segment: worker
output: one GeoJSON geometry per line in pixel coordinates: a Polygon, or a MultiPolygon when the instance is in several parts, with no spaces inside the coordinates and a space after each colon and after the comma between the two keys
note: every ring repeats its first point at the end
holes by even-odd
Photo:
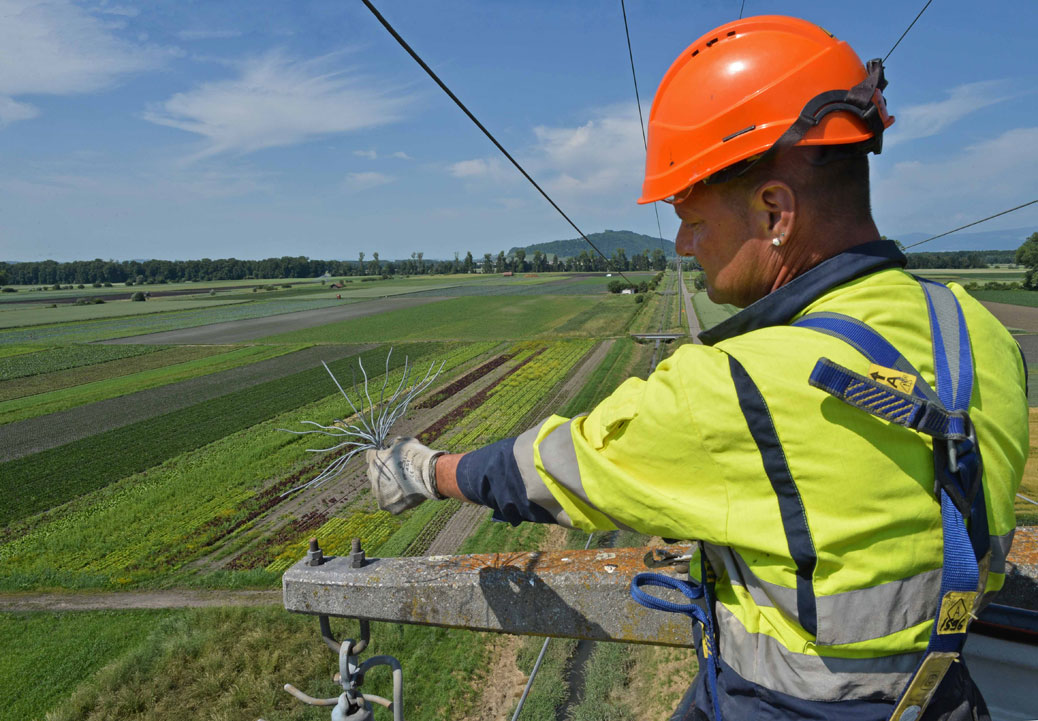
{"type": "Polygon", "coordinates": [[[852,719],[856,721],[949,721],[989,719],[985,703],[958,654],[971,617],[1001,588],[1015,523],[1013,502],[1029,448],[1025,366],[1018,347],[1003,326],[956,284],[946,287],[912,277],[896,244],[881,237],[871,216],[867,152],[881,152],[883,131],[895,120],[885,109],[882,62],[863,63],[849,46],[808,21],[764,15],[732,22],[702,36],[679,56],[661,82],[651,114],[642,203],[668,201],[680,220],[675,249],[700,261],[711,300],[744,308],[659,364],[647,380],[629,379],[587,414],[570,419],[554,415],[520,435],[465,454],[446,454],[404,437],[368,456],[368,471],[379,505],[396,513],[429,499],[449,497],[490,506],[501,520],[551,522],[588,530],[624,529],[702,543],[702,564],[691,573],[708,598],[699,676],[690,692],[696,719],[852,719]]]}

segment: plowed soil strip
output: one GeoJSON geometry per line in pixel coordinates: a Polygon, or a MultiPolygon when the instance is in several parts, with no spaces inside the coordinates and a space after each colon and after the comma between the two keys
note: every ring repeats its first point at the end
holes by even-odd
{"type": "Polygon", "coordinates": [[[64,411],[0,426],[0,461],[5,462],[79,440],[99,433],[142,421],[259,384],[319,366],[321,360],[333,361],[369,347],[365,346],[318,346],[253,364],[74,408],[64,411]]]}
{"type": "Polygon", "coordinates": [[[1031,332],[1038,332],[1038,308],[993,302],[985,302],[981,303],[1006,327],[1031,332]]]}
{"type": "Polygon", "coordinates": [[[283,602],[281,590],[228,590],[216,591],[194,590],[170,590],[166,591],[60,594],[0,594],[0,612],[51,611],[77,611],[187,608],[208,607],[279,605],[283,602]]]}
{"type": "Polygon", "coordinates": [[[426,555],[440,555],[456,553],[459,547],[478,526],[489,511],[485,507],[465,503],[449,520],[446,525],[429,546],[426,555]]]}

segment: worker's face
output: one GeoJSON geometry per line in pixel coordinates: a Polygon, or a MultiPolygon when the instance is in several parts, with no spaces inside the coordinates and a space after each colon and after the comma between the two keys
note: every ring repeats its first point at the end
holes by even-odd
{"type": "Polygon", "coordinates": [[[681,222],[675,241],[678,255],[695,257],[704,269],[709,298],[716,303],[730,303],[740,307],[745,307],[768,292],[767,281],[761,275],[760,244],[749,199],[744,192],[728,184],[705,185],[699,182],[686,198],[673,206],[681,222]]]}

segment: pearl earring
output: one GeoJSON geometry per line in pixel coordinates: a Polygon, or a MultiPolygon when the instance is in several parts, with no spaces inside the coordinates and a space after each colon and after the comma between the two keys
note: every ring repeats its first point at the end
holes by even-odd
{"type": "Polygon", "coordinates": [[[785,234],[784,232],[779,234],[779,236],[772,238],[772,245],[777,247],[782,245],[785,234]]]}

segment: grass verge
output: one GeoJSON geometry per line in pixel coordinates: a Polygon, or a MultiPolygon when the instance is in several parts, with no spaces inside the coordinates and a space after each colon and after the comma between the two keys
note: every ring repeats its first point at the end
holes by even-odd
{"type": "Polygon", "coordinates": [[[0,721],[24,721],[38,717],[62,704],[71,690],[70,684],[91,677],[107,664],[119,658],[138,645],[150,634],[153,625],[176,615],[168,611],[120,611],[122,612],[0,614],[0,634],[8,651],[0,655],[0,721]]]}
{"type": "MultiPolygon", "coordinates": [[[[305,706],[280,688],[287,681],[316,696],[336,696],[343,690],[330,679],[337,666],[337,659],[319,639],[315,617],[290,614],[277,607],[189,610],[141,619],[152,628],[144,639],[80,683],[70,697],[62,698],[69,679],[82,676],[71,672],[48,690],[59,701],[47,716],[48,721],[76,721],[204,719],[218,721],[264,718],[268,721],[327,720],[329,709],[305,706]]],[[[473,680],[479,677],[485,654],[480,634],[424,627],[373,623],[369,653],[396,655],[405,669],[404,716],[412,721],[452,718],[473,708],[478,693],[473,680]]],[[[368,673],[362,690],[391,698],[391,684],[389,672],[384,667],[368,673]]],[[[334,634],[357,638],[357,624],[333,619],[334,634]]],[[[78,620],[94,614],[76,614],[78,620]]]]}

